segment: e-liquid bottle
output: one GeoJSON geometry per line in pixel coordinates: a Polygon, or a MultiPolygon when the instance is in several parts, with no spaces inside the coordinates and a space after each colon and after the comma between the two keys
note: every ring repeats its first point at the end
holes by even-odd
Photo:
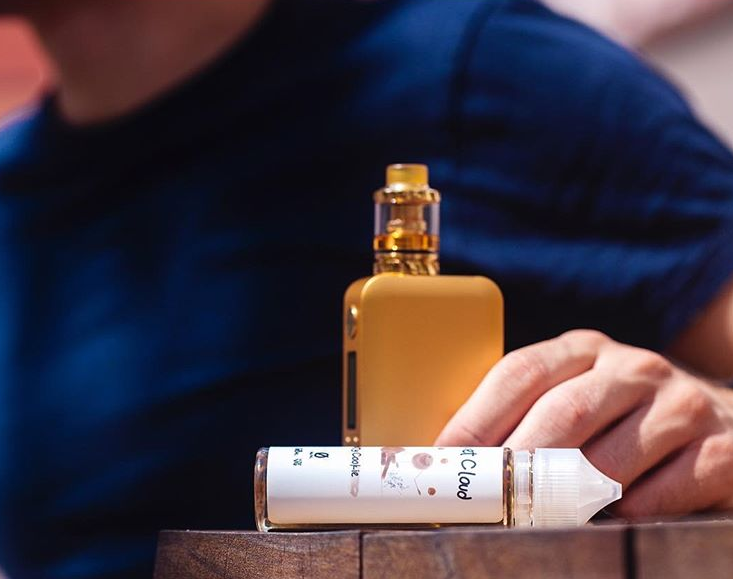
{"type": "Polygon", "coordinates": [[[601,473],[576,449],[538,449],[533,453],[505,448],[468,447],[272,447],[262,449],[257,453],[254,477],[256,524],[260,531],[376,527],[430,527],[468,524],[537,527],[582,525],[605,506],[621,497],[621,485],[601,473]]]}

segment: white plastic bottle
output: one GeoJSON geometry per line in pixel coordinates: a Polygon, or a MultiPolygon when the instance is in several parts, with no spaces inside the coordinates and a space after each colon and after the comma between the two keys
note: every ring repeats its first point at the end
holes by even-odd
{"type": "Polygon", "coordinates": [[[582,525],[605,506],[622,497],[621,485],[600,472],[576,449],[538,449],[533,453],[505,448],[465,447],[274,447],[261,449],[257,455],[255,469],[255,511],[257,526],[260,531],[373,527],[428,527],[465,524],[550,527],[582,525]]]}

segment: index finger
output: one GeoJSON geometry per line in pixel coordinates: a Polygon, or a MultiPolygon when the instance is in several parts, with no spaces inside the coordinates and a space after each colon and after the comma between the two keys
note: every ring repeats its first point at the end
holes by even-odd
{"type": "Polygon", "coordinates": [[[462,406],[448,423],[434,443],[439,446],[458,446],[467,445],[488,446],[500,444],[513,430],[539,397],[553,387],[592,368],[596,360],[600,347],[611,340],[599,332],[582,330],[565,333],[557,338],[532,345],[508,354],[490,371],[466,403],[462,406]]]}

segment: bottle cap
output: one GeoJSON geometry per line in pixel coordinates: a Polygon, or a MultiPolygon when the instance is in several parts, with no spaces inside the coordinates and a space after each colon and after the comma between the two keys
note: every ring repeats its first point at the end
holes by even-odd
{"type": "Polygon", "coordinates": [[[576,526],[583,525],[595,514],[609,504],[621,498],[622,494],[621,484],[608,477],[595,468],[578,449],[536,449],[532,462],[532,511],[533,527],[562,526],[576,526]]]}

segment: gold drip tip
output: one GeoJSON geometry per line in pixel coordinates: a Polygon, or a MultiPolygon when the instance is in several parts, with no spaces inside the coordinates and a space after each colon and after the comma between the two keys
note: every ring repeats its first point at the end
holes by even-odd
{"type": "Polygon", "coordinates": [[[428,166],[421,164],[392,164],[387,167],[386,172],[386,183],[387,187],[396,186],[400,186],[408,188],[424,188],[428,187],[428,166]]]}

